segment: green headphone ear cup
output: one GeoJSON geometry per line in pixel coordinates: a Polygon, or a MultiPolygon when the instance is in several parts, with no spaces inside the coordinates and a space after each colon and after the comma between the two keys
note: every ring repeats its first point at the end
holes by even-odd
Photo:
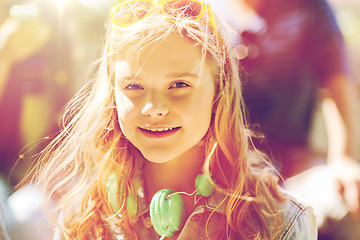
{"type": "Polygon", "coordinates": [[[214,187],[211,185],[210,181],[210,177],[204,174],[200,174],[196,177],[195,182],[195,186],[197,190],[197,194],[202,196],[207,197],[211,196],[214,190],[214,187]]]}
{"type": "Polygon", "coordinates": [[[119,182],[119,178],[115,172],[114,172],[110,174],[106,182],[106,191],[108,199],[108,201],[110,204],[110,205],[114,212],[116,212],[120,209],[119,208],[117,200],[119,197],[119,185],[118,187],[119,182]]]}
{"type": "Polygon", "coordinates": [[[127,196],[126,207],[127,211],[129,215],[130,216],[135,216],[137,213],[137,201],[135,197],[131,193],[127,196]]]}
{"type": "Polygon", "coordinates": [[[155,230],[159,235],[163,235],[162,229],[160,221],[159,206],[160,196],[161,198],[162,191],[158,191],[153,197],[150,204],[150,210],[149,208],[150,214],[150,216],[153,227],[155,230]]]}
{"type": "Polygon", "coordinates": [[[173,194],[174,190],[164,189],[157,192],[153,197],[150,204],[150,215],[151,221],[155,230],[159,235],[169,237],[173,236],[175,233],[181,229],[184,223],[185,219],[184,202],[182,197],[178,193],[173,194]]]}
{"type": "MultiPolygon", "coordinates": [[[[123,186],[124,185],[120,184],[120,194],[119,191],[119,179],[118,175],[114,172],[112,172],[109,176],[106,183],[106,191],[108,199],[108,201],[113,211],[116,212],[120,209],[118,203],[118,199],[120,198],[123,191],[123,186]]],[[[135,197],[130,193],[127,198],[126,204],[126,208],[130,216],[135,216],[137,212],[137,202],[135,197]]]]}
{"type": "Polygon", "coordinates": [[[168,196],[169,193],[164,196],[169,199],[165,201],[168,203],[166,204],[164,203],[168,210],[164,212],[164,219],[168,219],[165,221],[168,221],[170,225],[169,234],[169,235],[173,235],[177,231],[181,230],[185,222],[185,210],[184,201],[181,195],[177,193],[173,194],[169,197],[168,196]]]}

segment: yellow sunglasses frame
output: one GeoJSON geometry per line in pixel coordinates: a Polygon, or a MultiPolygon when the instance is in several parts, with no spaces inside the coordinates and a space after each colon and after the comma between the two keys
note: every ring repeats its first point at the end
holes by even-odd
{"type": "MultiPolygon", "coordinates": [[[[165,5],[170,2],[176,1],[178,0],[129,0],[123,2],[116,6],[111,9],[110,18],[111,16],[111,23],[118,27],[122,28],[123,27],[127,27],[147,17],[152,14],[154,10],[156,5],[160,5],[161,6],[162,14],[166,16],[168,16],[168,20],[172,22],[176,23],[176,19],[175,19],[170,15],[165,12],[165,5]],[[135,2],[147,2],[151,4],[151,6],[149,10],[144,16],[140,18],[135,21],[128,23],[122,23],[118,22],[116,18],[116,14],[121,7],[125,5],[130,3],[134,3],[135,2]]],[[[199,14],[198,15],[195,19],[192,19],[195,21],[199,21],[206,11],[208,13],[211,25],[216,36],[217,36],[217,30],[215,20],[215,18],[213,14],[209,3],[207,3],[197,0],[187,0],[197,3],[201,5],[201,9],[199,14]]]]}

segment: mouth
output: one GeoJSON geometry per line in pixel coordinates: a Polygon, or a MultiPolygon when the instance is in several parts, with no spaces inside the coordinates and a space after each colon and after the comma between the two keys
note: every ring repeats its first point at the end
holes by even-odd
{"type": "Polygon", "coordinates": [[[145,128],[139,127],[140,131],[147,137],[152,138],[162,138],[170,136],[176,133],[182,127],[178,127],[160,128],[145,128]]]}

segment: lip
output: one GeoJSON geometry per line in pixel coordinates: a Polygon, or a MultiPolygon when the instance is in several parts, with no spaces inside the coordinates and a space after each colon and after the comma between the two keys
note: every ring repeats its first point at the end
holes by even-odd
{"type": "Polygon", "coordinates": [[[159,138],[163,138],[168,137],[174,134],[180,130],[182,128],[180,127],[153,127],[145,128],[139,127],[139,129],[142,133],[144,135],[149,138],[153,138],[154,139],[159,138]]]}

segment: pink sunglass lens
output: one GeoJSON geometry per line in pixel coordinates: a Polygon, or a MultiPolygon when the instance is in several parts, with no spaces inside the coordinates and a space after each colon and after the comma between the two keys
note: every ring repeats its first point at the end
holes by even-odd
{"type": "Polygon", "coordinates": [[[141,19],[148,13],[152,6],[153,5],[149,2],[141,1],[137,1],[135,2],[131,2],[123,5],[116,11],[115,16],[116,21],[120,24],[129,24],[137,21],[141,19]]]}
{"type": "Polygon", "coordinates": [[[164,5],[164,10],[166,14],[174,18],[185,18],[196,19],[199,15],[201,11],[202,5],[199,3],[192,1],[182,0],[184,1],[178,0],[180,1],[173,1],[169,2],[164,5]]]}

